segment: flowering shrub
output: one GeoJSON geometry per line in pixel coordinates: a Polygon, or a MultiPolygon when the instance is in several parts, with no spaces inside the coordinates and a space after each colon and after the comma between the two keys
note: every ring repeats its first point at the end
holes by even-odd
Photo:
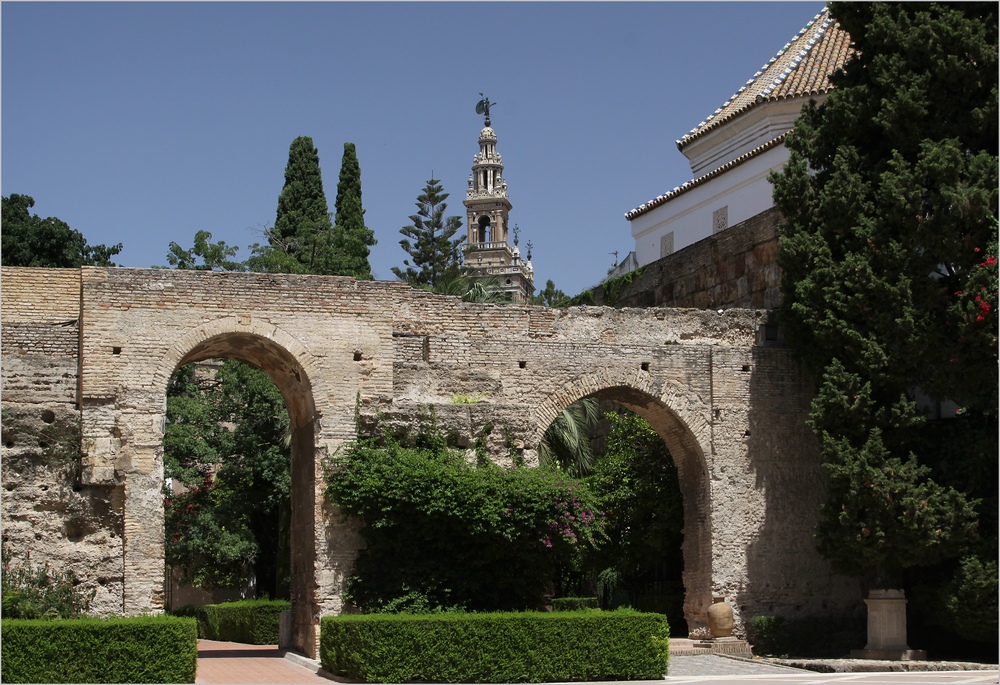
{"type": "Polygon", "coordinates": [[[984,368],[996,366],[998,345],[997,331],[998,327],[998,248],[995,238],[989,245],[973,248],[974,265],[969,269],[960,289],[954,292],[950,314],[955,326],[956,338],[951,346],[952,352],[949,359],[950,375],[955,379],[948,388],[951,392],[945,395],[962,405],[961,414],[968,410],[995,413],[997,408],[996,376],[981,372],[984,368]]]}
{"type": "Polygon", "coordinates": [[[593,495],[579,483],[549,469],[517,467],[505,469],[488,462],[469,463],[462,452],[440,446],[407,448],[389,439],[383,445],[367,439],[354,444],[344,455],[327,464],[327,496],[348,513],[362,518],[366,525],[362,532],[367,542],[346,585],[348,598],[366,612],[407,609],[411,605],[425,611],[458,608],[477,611],[514,610],[539,607],[559,561],[596,546],[604,538],[602,514],[597,511],[593,495]]]}
{"type": "Polygon", "coordinates": [[[62,619],[79,617],[85,615],[96,590],[87,591],[79,585],[73,573],[68,571],[58,572],[51,570],[47,562],[41,567],[32,566],[29,552],[24,553],[23,559],[16,559],[6,539],[2,544],[2,567],[0,573],[2,584],[2,613],[5,618],[26,619],[62,619]]]}

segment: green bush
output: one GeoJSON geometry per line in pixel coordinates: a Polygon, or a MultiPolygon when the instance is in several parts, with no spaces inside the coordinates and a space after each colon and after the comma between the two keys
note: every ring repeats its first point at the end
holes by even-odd
{"type": "Polygon", "coordinates": [[[3,658],[0,664],[0,680],[6,683],[194,683],[197,659],[197,629],[194,619],[169,616],[145,616],[131,618],[46,620],[2,619],[3,658]]]}
{"type": "Polygon", "coordinates": [[[382,612],[392,605],[406,610],[410,599],[417,599],[421,610],[509,611],[539,608],[558,568],[604,541],[603,520],[593,494],[578,482],[550,469],[521,467],[503,468],[487,460],[470,464],[464,451],[449,449],[432,425],[411,449],[386,436],[382,444],[374,440],[360,440],[326,464],[326,492],[331,501],[366,523],[361,533],[366,542],[347,581],[345,598],[366,613],[382,612]]]}
{"type": "Polygon", "coordinates": [[[553,598],[552,603],[553,611],[573,611],[585,609],[599,609],[598,597],[569,597],[553,598]]]}
{"type": "Polygon", "coordinates": [[[35,567],[31,562],[29,552],[25,552],[23,558],[16,559],[9,543],[3,539],[0,557],[0,592],[2,596],[2,612],[5,618],[32,619],[56,619],[75,618],[85,615],[95,594],[95,589],[87,590],[79,585],[72,571],[57,571],[50,568],[47,561],[42,567],[35,567]]]}
{"type": "Polygon", "coordinates": [[[866,624],[863,615],[853,616],[812,616],[790,619],[780,616],[754,616],[748,624],[748,639],[757,655],[825,658],[842,657],[848,654],[851,650],[863,647],[866,640],[866,624]]]}
{"type": "Polygon", "coordinates": [[[264,645],[279,644],[280,613],[291,609],[290,602],[282,600],[252,599],[197,607],[195,614],[198,620],[198,636],[205,639],[264,645]]]}
{"type": "Polygon", "coordinates": [[[378,615],[344,615],[322,618],[320,648],[323,669],[336,675],[369,682],[495,683],[662,679],[667,671],[669,651],[669,630],[665,616],[628,611],[605,612],[583,611],[472,614],[378,615]]]}

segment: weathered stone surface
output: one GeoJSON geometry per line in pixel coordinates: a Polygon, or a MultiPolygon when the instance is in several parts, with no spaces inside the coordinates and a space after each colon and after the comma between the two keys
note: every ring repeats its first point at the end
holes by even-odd
{"type": "Polygon", "coordinates": [[[811,532],[824,486],[815,443],[804,422],[810,392],[786,350],[757,346],[767,313],[759,310],[548,308],[472,304],[395,284],[334,277],[87,268],[70,271],[3,268],[3,525],[11,543],[73,568],[88,584],[101,585],[100,611],[155,612],[163,607],[162,440],[168,378],[180,364],[232,356],[265,369],[285,396],[292,425],[292,556],[293,642],[303,652],[315,654],[319,616],[343,609],[342,586],[362,542],[357,522],[345,518],[323,498],[323,462],[355,436],[356,417],[369,426],[380,416],[401,434],[415,434],[429,417],[460,447],[472,447],[490,423],[486,449],[501,460],[513,450],[529,464],[537,463],[537,446],[548,424],[570,403],[591,395],[618,402],[644,416],[667,444],[676,463],[684,500],[685,615],[694,636],[705,630],[705,612],[715,594],[725,594],[734,609],[737,636],[749,615],[830,613],[860,600],[857,589],[835,576],[814,550],[811,532]],[[47,429],[64,436],[46,447],[32,446],[47,429]]]}
{"type": "Polygon", "coordinates": [[[777,265],[779,211],[772,208],[728,229],[644,266],[641,273],[632,275],[628,283],[614,286],[611,292],[603,285],[593,289],[597,303],[621,307],[680,307],[713,308],[733,307],[774,309],[780,304],[780,270],[777,265]]]}

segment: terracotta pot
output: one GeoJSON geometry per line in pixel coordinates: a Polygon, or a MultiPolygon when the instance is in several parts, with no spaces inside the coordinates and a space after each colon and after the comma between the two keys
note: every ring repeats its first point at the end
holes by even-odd
{"type": "Polygon", "coordinates": [[[725,601],[725,597],[714,597],[713,604],[707,609],[707,617],[710,631],[713,638],[723,638],[732,636],[734,624],[732,608],[725,601]]]}

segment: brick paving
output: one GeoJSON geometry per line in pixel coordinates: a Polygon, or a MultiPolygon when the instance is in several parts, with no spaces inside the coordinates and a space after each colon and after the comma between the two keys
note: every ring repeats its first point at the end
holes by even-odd
{"type": "Polygon", "coordinates": [[[243,683],[264,684],[308,684],[321,683],[329,685],[332,681],[317,674],[310,669],[283,657],[286,652],[272,645],[253,645],[199,639],[198,645],[197,673],[195,683],[207,685],[223,685],[243,683]]]}

